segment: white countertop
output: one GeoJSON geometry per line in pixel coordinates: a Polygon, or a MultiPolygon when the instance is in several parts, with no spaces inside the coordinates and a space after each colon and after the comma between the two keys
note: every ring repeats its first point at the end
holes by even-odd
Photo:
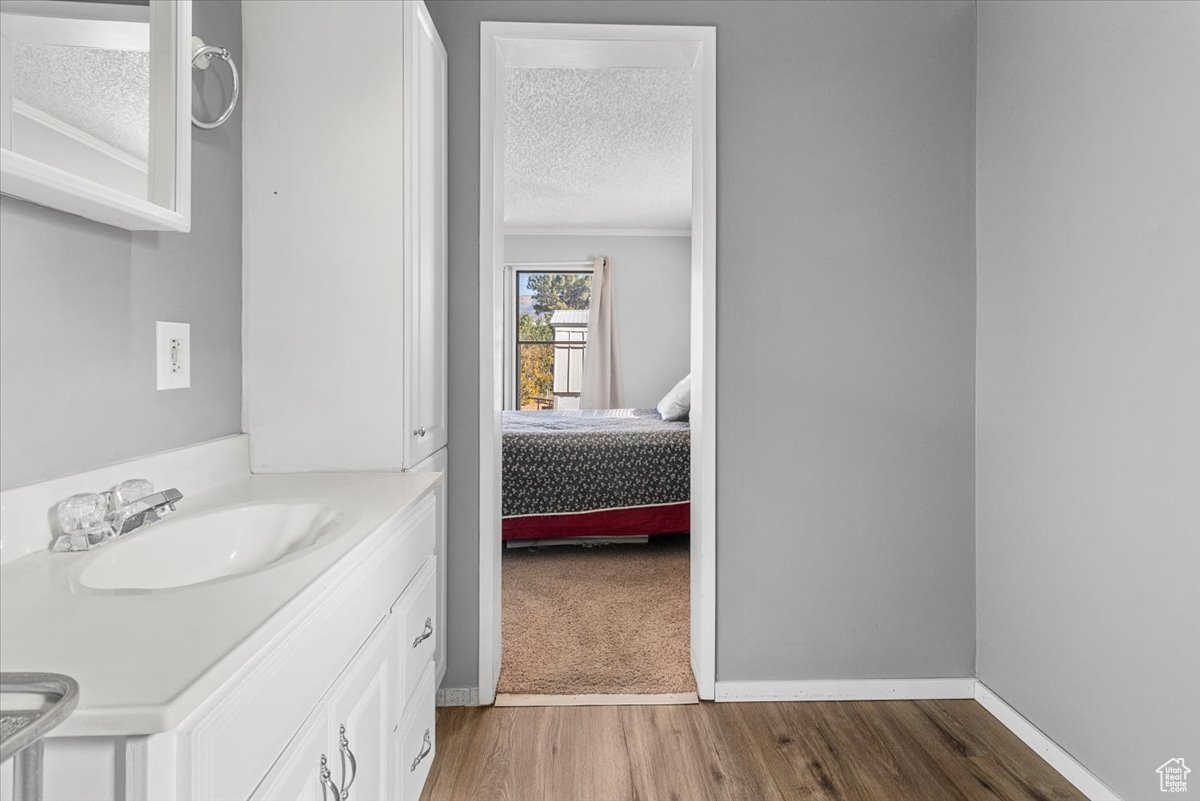
{"type": "MultiPolygon", "coordinates": [[[[166,731],[181,723],[315,598],[365,557],[354,549],[367,537],[430,492],[440,476],[436,473],[340,473],[248,476],[188,496],[186,486],[175,519],[233,505],[269,501],[316,502],[344,512],[343,532],[328,544],[258,572],[189,587],[134,594],[74,592],[71,580],[89,554],[39,552],[0,566],[0,671],[60,672],[76,678],[81,689],[78,709],[53,734],[59,736],[151,734],[166,731]]],[[[157,536],[160,532],[150,528],[143,536],[157,536]]]]}

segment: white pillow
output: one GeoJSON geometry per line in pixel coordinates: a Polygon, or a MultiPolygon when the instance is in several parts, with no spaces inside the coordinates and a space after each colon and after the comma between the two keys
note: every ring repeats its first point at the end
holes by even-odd
{"type": "Polygon", "coordinates": [[[690,413],[691,396],[690,373],[685,378],[676,384],[657,405],[657,410],[663,419],[669,421],[679,421],[688,420],[690,413]]]}

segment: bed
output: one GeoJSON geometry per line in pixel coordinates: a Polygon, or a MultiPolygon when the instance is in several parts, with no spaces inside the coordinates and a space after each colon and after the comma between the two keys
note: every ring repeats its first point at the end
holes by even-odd
{"type": "Polygon", "coordinates": [[[519,541],[585,537],[607,537],[687,532],[690,528],[690,432],[688,422],[666,422],[654,409],[503,412],[502,501],[502,540],[519,541]]]}

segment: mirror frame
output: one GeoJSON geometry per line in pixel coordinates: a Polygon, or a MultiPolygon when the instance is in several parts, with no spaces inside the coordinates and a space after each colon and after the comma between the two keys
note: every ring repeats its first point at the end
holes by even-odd
{"type": "MultiPolygon", "coordinates": [[[[154,230],[186,232],[190,230],[191,138],[191,79],[190,58],[192,19],[192,0],[149,0],[150,24],[151,82],[150,88],[149,199],[140,198],[13,151],[0,147],[0,193],[129,230],[154,230]],[[174,69],[158,69],[163,60],[174,69]]],[[[69,3],[73,11],[86,4],[69,3]]]]}

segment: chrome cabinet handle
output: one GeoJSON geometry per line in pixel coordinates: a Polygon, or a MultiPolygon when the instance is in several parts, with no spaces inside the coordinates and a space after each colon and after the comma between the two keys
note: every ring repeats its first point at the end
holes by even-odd
{"type": "Polygon", "coordinates": [[[421,426],[414,430],[414,435],[420,437],[425,437],[427,432],[425,427],[421,426]]]}
{"type": "Polygon", "coordinates": [[[424,631],[414,639],[412,646],[415,649],[425,640],[432,636],[434,630],[431,617],[427,617],[424,626],[424,631]]]}
{"type": "Polygon", "coordinates": [[[320,758],[320,779],[323,801],[329,801],[329,792],[332,791],[333,797],[333,801],[337,801],[342,797],[335,783],[332,781],[331,774],[328,768],[326,755],[322,754],[320,758]]]}
{"type": "Polygon", "coordinates": [[[416,758],[411,762],[410,772],[414,772],[422,761],[430,752],[432,748],[431,737],[431,731],[427,728],[424,733],[422,750],[416,758]]]}
{"type": "Polygon", "coordinates": [[[344,801],[349,798],[349,792],[356,778],[357,772],[356,758],[350,748],[344,725],[339,725],[339,746],[341,757],[341,774],[344,785],[341,791],[340,798],[344,801]],[[348,758],[351,770],[349,780],[346,779],[346,762],[348,758]]]}

